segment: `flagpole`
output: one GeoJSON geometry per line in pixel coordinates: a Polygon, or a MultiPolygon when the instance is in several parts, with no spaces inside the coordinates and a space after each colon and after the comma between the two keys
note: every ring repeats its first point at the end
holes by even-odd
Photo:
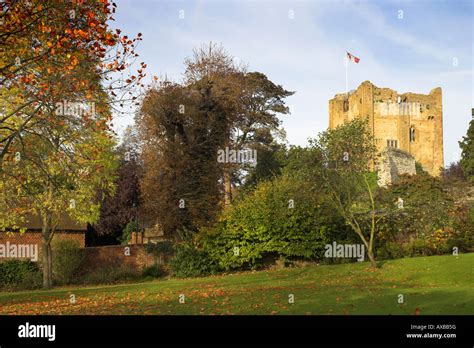
{"type": "Polygon", "coordinates": [[[346,94],[348,95],[349,90],[348,89],[348,69],[349,63],[347,55],[347,52],[346,55],[344,62],[345,68],[345,80],[346,94]]]}

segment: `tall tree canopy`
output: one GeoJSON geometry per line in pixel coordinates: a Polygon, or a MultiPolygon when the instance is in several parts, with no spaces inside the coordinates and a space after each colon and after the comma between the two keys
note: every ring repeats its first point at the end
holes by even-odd
{"type": "Polygon", "coordinates": [[[195,50],[193,57],[185,61],[185,77],[182,84],[163,81],[149,90],[143,102],[137,121],[141,136],[144,140],[143,155],[145,169],[142,184],[142,189],[144,208],[152,223],[159,222],[164,231],[169,234],[183,228],[195,230],[212,222],[222,206],[222,199],[230,194],[232,178],[237,179],[240,171],[249,167],[244,163],[218,163],[216,154],[227,147],[236,150],[270,145],[273,140],[273,133],[279,126],[278,113],[288,113],[282,99],[292,94],[271,82],[264,74],[256,72],[248,73],[243,67],[235,65],[232,57],[221,47],[211,43],[195,50]]]}

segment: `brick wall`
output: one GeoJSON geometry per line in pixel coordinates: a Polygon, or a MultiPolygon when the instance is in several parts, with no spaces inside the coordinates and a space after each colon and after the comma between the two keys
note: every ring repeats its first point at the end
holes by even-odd
{"type": "MultiPolygon", "coordinates": [[[[53,238],[53,242],[59,240],[76,240],[84,250],[84,269],[92,270],[104,267],[118,267],[125,265],[138,272],[147,267],[156,264],[165,264],[166,260],[162,258],[156,258],[146,252],[143,244],[122,246],[120,245],[91,247],[85,248],[85,232],[64,232],[56,231],[53,238]]],[[[42,237],[40,231],[28,231],[22,234],[18,233],[8,234],[4,232],[0,232],[0,244],[6,245],[6,243],[20,245],[37,245],[38,251],[38,262],[41,262],[41,251],[42,237]]]]}
{"type": "Polygon", "coordinates": [[[154,265],[155,263],[163,263],[162,260],[155,260],[155,256],[146,253],[144,245],[129,245],[125,246],[117,245],[112,246],[107,246],[91,247],[85,248],[84,264],[83,265],[84,269],[91,270],[104,267],[119,267],[123,265],[132,269],[138,272],[142,270],[143,268],[154,265]]]}
{"type": "MultiPolygon", "coordinates": [[[[17,233],[19,232],[12,233],[0,232],[0,244],[6,245],[8,241],[10,245],[37,245],[39,255],[38,260],[39,262],[41,259],[41,254],[42,236],[40,231],[27,231],[24,233],[17,233]]],[[[56,231],[53,237],[53,243],[58,240],[74,240],[78,242],[81,247],[85,246],[85,231],[56,231]]],[[[3,260],[0,258],[0,262],[3,260]]]]}

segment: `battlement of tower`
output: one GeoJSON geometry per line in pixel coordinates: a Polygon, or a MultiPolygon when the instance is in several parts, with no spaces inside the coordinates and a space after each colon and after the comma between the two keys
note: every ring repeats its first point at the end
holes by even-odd
{"type": "Polygon", "coordinates": [[[338,104],[342,107],[332,110],[335,117],[337,117],[337,113],[345,113],[358,112],[362,109],[366,108],[369,102],[373,107],[372,113],[381,116],[400,116],[409,115],[420,118],[424,116],[432,118],[436,116],[438,110],[441,106],[441,88],[435,88],[431,90],[429,94],[422,94],[409,92],[400,94],[396,91],[389,88],[380,88],[374,85],[369,81],[364,81],[358,88],[347,93],[341,93],[337,94],[329,102],[333,105],[338,104]]]}

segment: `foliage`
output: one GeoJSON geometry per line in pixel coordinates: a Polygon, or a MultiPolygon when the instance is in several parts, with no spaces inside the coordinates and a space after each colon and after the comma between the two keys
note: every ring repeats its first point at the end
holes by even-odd
{"type": "Polygon", "coordinates": [[[165,270],[162,266],[158,265],[154,265],[145,268],[142,273],[142,276],[145,277],[160,278],[166,275],[167,272],[165,270]]]}
{"type": "Polygon", "coordinates": [[[27,261],[17,260],[8,260],[0,263],[0,288],[5,289],[30,289],[39,288],[41,285],[41,273],[36,264],[28,260],[27,261]]]}
{"type": "Polygon", "coordinates": [[[429,256],[435,254],[435,250],[434,249],[425,238],[415,238],[411,240],[410,240],[405,247],[407,251],[407,256],[413,257],[416,256],[429,256]]]}
{"type": "Polygon", "coordinates": [[[186,87],[164,83],[156,89],[149,91],[145,98],[137,121],[141,136],[146,142],[143,151],[144,171],[141,183],[143,202],[143,214],[151,226],[158,221],[166,236],[175,236],[178,229],[185,228],[194,231],[198,226],[210,223],[218,210],[220,198],[219,181],[220,173],[216,159],[217,150],[224,144],[224,131],[222,127],[226,126],[224,103],[215,86],[209,82],[207,86],[192,86],[186,87]],[[180,105],[185,105],[186,114],[179,113],[180,105]],[[217,105],[209,111],[210,105],[217,105]]]}
{"type": "Polygon", "coordinates": [[[245,196],[226,211],[215,228],[203,230],[206,235],[201,240],[205,249],[213,259],[218,261],[220,266],[225,269],[240,268],[255,268],[261,266],[267,261],[281,257],[314,259],[322,257],[325,244],[338,238],[343,238],[345,229],[341,220],[334,218],[330,208],[325,202],[325,198],[309,184],[308,178],[295,172],[293,175],[285,174],[273,180],[259,183],[254,191],[245,196]]]}
{"type": "MultiPolygon", "coordinates": [[[[129,66],[128,60],[136,55],[135,46],[141,39],[141,33],[134,38],[129,38],[118,29],[112,30],[109,25],[116,7],[115,3],[104,1],[95,2],[59,1],[47,2],[36,0],[28,1],[3,1],[1,7],[2,53],[0,57],[0,104],[7,112],[1,117],[0,142],[0,164],[6,154],[11,152],[10,145],[20,137],[23,132],[30,130],[39,122],[45,122],[51,131],[61,125],[61,118],[51,114],[51,110],[54,106],[54,100],[77,100],[83,98],[90,101],[107,87],[113,100],[117,96],[117,91],[130,91],[132,87],[140,85],[144,75],[144,62],[134,77],[127,78],[128,73],[122,78],[110,77],[111,73],[126,71],[129,66]]],[[[121,97],[116,100],[123,104],[125,98],[121,97]]],[[[107,96],[104,100],[112,101],[107,96]]]]}
{"type": "Polygon", "coordinates": [[[447,242],[450,252],[453,247],[457,247],[460,252],[470,252],[474,251],[474,206],[470,206],[466,205],[457,206],[452,212],[453,216],[453,224],[452,222],[453,229],[450,238],[447,242]]]}
{"type": "Polygon", "coordinates": [[[284,144],[273,143],[269,147],[258,152],[258,161],[255,169],[248,174],[243,185],[239,187],[239,191],[251,191],[259,182],[272,179],[284,173],[292,175],[297,172],[301,174],[311,175],[314,174],[314,166],[318,165],[318,159],[319,153],[309,147],[304,148],[299,146],[291,145],[287,148],[284,144]]]}
{"type": "Polygon", "coordinates": [[[469,127],[467,133],[459,143],[462,152],[461,157],[460,164],[465,175],[472,182],[474,182],[474,119],[470,121],[469,127]]]}
{"type": "Polygon", "coordinates": [[[158,83],[147,91],[136,120],[143,143],[144,176],[141,181],[144,214],[152,225],[158,222],[166,235],[176,235],[176,231],[183,228],[196,232],[202,226],[211,226],[222,207],[222,197],[227,205],[232,199],[232,184],[243,181],[244,174],[255,170],[247,163],[220,163],[216,159],[218,152],[228,148],[235,151],[246,149],[260,151],[271,151],[273,135],[278,133],[279,121],[277,115],[289,113],[283,99],[292,94],[268,79],[264,74],[257,72],[246,72],[244,68],[235,64],[233,59],[222,47],[212,44],[194,50],[194,56],[185,61],[185,81],[181,84],[164,81],[158,83]]]}
{"type": "Polygon", "coordinates": [[[139,231],[139,227],[137,222],[135,221],[132,221],[128,222],[123,231],[121,237],[119,237],[119,241],[120,241],[122,245],[126,245],[130,242],[133,233],[137,233],[139,231]]]}
{"type": "MultiPolygon", "coordinates": [[[[468,251],[474,245],[473,241],[474,221],[471,215],[471,209],[458,193],[457,182],[433,177],[427,174],[421,174],[414,176],[401,176],[397,182],[384,192],[384,198],[389,203],[396,206],[398,199],[403,199],[403,208],[383,217],[379,224],[378,240],[379,256],[383,258],[392,258],[408,256],[451,253],[456,246],[459,251],[468,251]]],[[[464,191],[467,185],[462,185],[464,191]]]]}
{"type": "Polygon", "coordinates": [[[53,240],[52,247],[53,258],[52,259],[52,270],[54,279],[61,284],[69,284],[77,274],[81,266],[84,256],[83,251],[78,242],[74,240],[53,240]]]}
{"type": "Polygon", "coordinates": [[[248,72],[243,69],[239,73],[232,76],[237,82],[238,87],[235,94],[236,114],[230,128],[230,135],[227,141],[226,145],[235,150],[250,149],[256,151],[258,159],[256,164],[240,163],[227,163],[222,165],[225,196],[227,206],[233,198],[232,189],[235,184],[240,184],[247,179],[255,183],[259,179],[271,177],[278,169],[279,165],[274,155],[282,146],[276,142],[276,138],[285,139],[285,132],[279,128],[281,122],[277,116],[289,115],[290,111],[284,100],[295,93],[284,89],[281,85],[277,85],[267,78],[265,74],[258,72],[248,72]]]}
{"type": "Polygon", "coordinates": [[[255,185],[262,181],[268,180],[281,174],[282,169],[284,166],[284,157],[286,153],[286,149],[284,144],[279,144],[275,142],[266,146],[262,146],[257,149],[258,159],[256,166],[253,170],[249,170],[244,180],[239,180],[235,179],[235,181],[243,184],[239,187],[239,191],[243,191],[251,189],[255,187],[255,185]]]}
{"type": "Polygon", "coordinates": [[[140,279],[140,275],[133,269],[126,265],[120,265],[118,266],[113,266],[99,267],[92,271],[88,271],[79,278],[78,279],[78,283],[89,284],[112,284],[121,283],[129,281],[135,281],[140,279]]]}
{"type": "Polygon", "coordinates": [[[453,199],[445,189],[442,181],[427,174],[421,174],[413,176],[403,176],[386,191],[385,199],[395,207],[399,198],[403,200],[403,209],[397,209],[395,213],[384,217],[380,223],[381,227],[380,233],[396,233],[398,238],[405,238],[407,241],[409,236],[427,236],[438,229],[442,229],[448,225],[449,221],[449,212],[453,205],[453,199]]]}
{"type": "Polygon", "coordinates": [[[459,161],[458,162],[454,162],[452,163],[447,167],[443,169],[442,175],[443,179],[448,180],[456,180],[464,182],[467,178],[466,177],[459,161]]]}
{"type": "Polygon", "coordinates": [[[419,162],[417,161],[415,162],[416,174],[425,174],[427,173],[423,168],[422,164],[419,162]]]}
{"type": "Polygon", "coordinates": [[[379,190],[377,186],[375,173],[371,172],[371,166],[375,161],[376,148],[368,126],[368,120],[357,118],[336,128],[320,133],[318,138],[311,141],[311,145],[318,156],[319,162],[314,168],[315,186],[324,191],[332,204],[335,212],[337,212],[359,237],[364,244],[372,266],[376,267],[374,255],[374,246],[378,220],[380,220],[379,211],[384,211],[384,214],[388,213],[388,209],[379,198],[379,190]]]}
{"type": "Polygon", "coordinates": [[[387,240],[380,244],[377,249],[377,257],[381,259],[393,259],[402,258],[406,256],[408,256],[406,250],[402,244],[391,240],[387,240]]]}
{"type": "Polygon", "coordinates": [[[199,277],[214,274],[218,272],[219,268],[213,259],[212,260],[206,251],[198,249],[194,246],[188,243],[183,243],[175,245],[175,253],[170,262],[170,268],[173,276],[180,278],[199,277]]]}

